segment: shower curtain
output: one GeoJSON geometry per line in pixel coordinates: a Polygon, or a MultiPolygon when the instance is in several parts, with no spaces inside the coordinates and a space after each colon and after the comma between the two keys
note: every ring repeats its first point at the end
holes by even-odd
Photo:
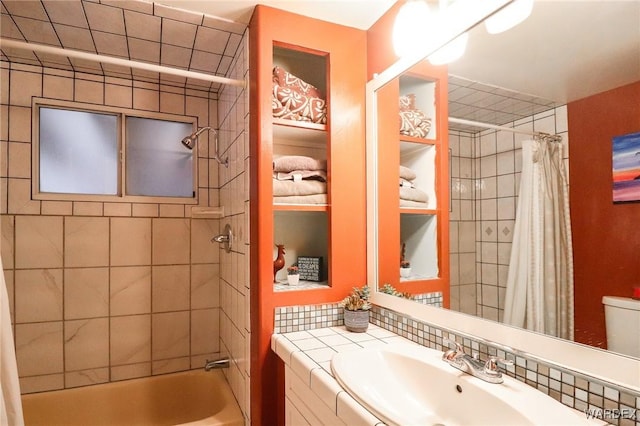
{"type": "Polygon", "coordinates": [[[9,309],[8,297],[1,258],[0,261],[0,390],[1,394],[0,403],[0,425],[20,426],[24,425],[19,386],[16,360],[13,339],[9,309]]]}
{"type": "Polygon", "coordinates": [[[562,157],[562,144],[547,137],[536,137],[535,140],[524,141],[522,149],[523,161],[521,180],[507,284],[504,317],[504,323],[555,336],[573,340],[573,267],[567,178],[562,157]]]}

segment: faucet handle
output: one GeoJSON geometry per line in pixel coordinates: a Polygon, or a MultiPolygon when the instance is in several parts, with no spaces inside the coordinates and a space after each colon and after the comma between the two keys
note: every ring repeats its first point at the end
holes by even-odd
{"type": "Polygon", "coordinates": [[[484,371],[487,375],[496,376],[500,376],[501,374],[498,364],[509,366],[514,364],[513,361],[504,359],[500,357],[495,356],[491,356],[486,362],[484,367],[484,371]]]}
{"type": "Polygon", "coordinates": [[[443,343],[449,345],[453,344],[454,346],[455,344],[455,349],[449,349],[444,352],[442,358],[445,360],[453,360],[453,359],[461,354],[464,354],[464,350],[463,346],[459,343],[453,340],[445,338],[443,338],[443,343]]]}

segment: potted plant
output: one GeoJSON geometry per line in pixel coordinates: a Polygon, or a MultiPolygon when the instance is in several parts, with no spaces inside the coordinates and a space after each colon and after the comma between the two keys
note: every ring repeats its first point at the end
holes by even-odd
{"type": "Polygon", "coordinates": [[[400,276],[404,278],[408,278],[411,274],[411,269],[410,262],[405,260],[404,260],[400,262],[400,276]]]}
{"type": "Polygon", "coordinates": [[[299,269],[297,265],[293,264],[287,268],[287,281],[289,285],[298,285],[300,276],[299,273],[299,269]]]}
{"type": "Polygon", "coordinates": [[[369,322],[369,312],[371,308],[371,305],[369,301],[369,287],[366,285],[360,288],[354,286],[352,293],[340,302],[339,305],[344,308],[344,323],[347,330],[354,332],[364,332],[367,330],[369,322]]]}

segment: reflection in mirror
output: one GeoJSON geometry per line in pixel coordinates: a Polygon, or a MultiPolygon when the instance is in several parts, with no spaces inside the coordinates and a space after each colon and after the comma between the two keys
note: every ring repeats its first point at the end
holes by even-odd
{"type": "MultiPolygon", "coordinates": [[[[378,204],[380,219],[379,247],[393,246],[394,250],[379,250],[379,283],[389,283],[415,295],[441,291],[443,305],[457,311],[495,321],[503,322],[507,279],[511,254],[522,165],[522,142],[537,132],[562,135],[564,166],[569,166],[568,140],[573,136],[569,131],[575,128],[568,106],[603,92],[624,87],[637,86],[640,78],[640,3],[623,1],[577,2],[537,1],[530,17],[517,27],[498,35],[489,35],[482,24],[470,31],[468,50],[462,58],[448,66],[448,116],[515,129],[522,133],[493,129],[483,124],[472,124],[459,120],[448,124],[451,153],[450,200],[441,197],[449,191],[437,191],[439,197],[431,208],[442,212],[451,201],[452,210],[449,219],[448,253],[436,253],[439,269],[423,275],[417,268],[427,257],[417,254],[413,239],[403,231],[403,216],[412,218],[429,210],[403,213],[385,213],[391,204],[381,196],[378,204]],[[396,268],[403,255],[412,265],[408,277],[402,277],[396,268]],[[397,234],[386,232],[387,227],[399,230],[397,234]]],[[[608,289],[588,281],[591,277],[577,276],[575,280],[576,298],[580,303],[576,312],[575,341],[606,348],[603,295],[624,295],[635,279],[631,268],[617,278],[626,283],[624,288],[603,280],[608,289]]],[[[416,70],[412,69],[376,92],[380,102],[399,102],[401,82],[415,77],[416,70]]],[[[411,155],[414,142],[401,141],[406,150],[379,152],[382,159],[392,158],[402,166],[402,158],[411,155]]],[[[606,110],[607,120],[620,121],[624,108],[606,110]]],[[[573,256],[576,270],[583,270],[585,256],[573,256]]],[[[385,136],[385,123],[378,121],[378,133],[385,136]]],[[[435,239],[446,237],[446,230],[437,229],[435,239]]],[[[395,176],[379,179],[379,185],[393,181],[395,176]]],[[[434,147],[444,137],[431,136],[434,147]]],[[[577,194],[572,189],[571,195],[574,210],[577,194]]],[[[380,163],[377,170],[383,177],[386,172],[380,163]]],[[[384,150],[384,142],[378,138],[378,149],[384,150]]],[[[583,235],[573,234],[574,245],[583,235]]],[[[629,124],[640,131],[640,122],[629,124]]],[[[638,331],[627,330],[627,338],[638,331]]]]}

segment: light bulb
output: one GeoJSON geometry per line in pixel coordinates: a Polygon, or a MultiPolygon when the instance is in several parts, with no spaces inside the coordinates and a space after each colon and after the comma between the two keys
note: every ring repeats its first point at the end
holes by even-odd
{"type": "Polygon", "coordinates": [[[430,11],[428,5],[422,0],[408,0],[400,9],[395,19],[392,35],[393,48],[397,56],[402,57],[409,55],[416,51],[420,45],[428,36],[430,24],[430,11]]]}
{"type": "Polygon", "coordinates": [[[465,32],[430,55],[427,58],[432,65],[442,65],[450,63],[460,58],[464,54],[468,40],[469,34],[465,32]]]}
{"type": "Polygon", "coordinates": [[[485,26],[489,34],[497,34],[505,31],[517,25],[526,19],[530,15],[533,8],[534,0],[514,0],[513,2],[485,20],[485,26]]]}

